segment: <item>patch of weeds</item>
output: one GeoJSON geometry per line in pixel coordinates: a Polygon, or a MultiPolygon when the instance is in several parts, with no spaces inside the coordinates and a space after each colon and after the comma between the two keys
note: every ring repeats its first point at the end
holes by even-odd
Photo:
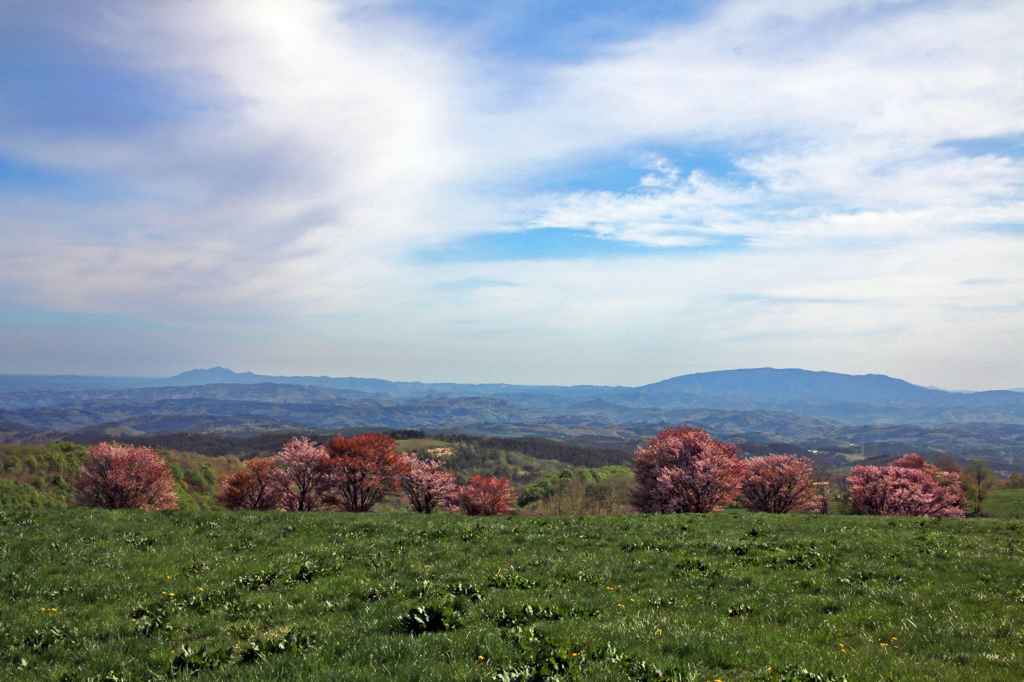
{"type": "Polygon", "coordinates": [[[316,646],[316,637],[311,635],[302,635],[295,632],[290,632],[282,638],[278,639],[269,638],[250,641],[247,648],[242,652],[239,664],[249,664],[264,660],[269,656],[288,653],[297,653],[316,646]]]}
{"type": "Polygon", "coordinates": [[[755,613],[756,609],[752,606],[741,604],[734,608],[728,608],[728,617],[741,617],[751,615],[755,613]]]}
{"type": "Polygon", "coordinates": [[[772,682],[848,682],[846,676],[839,676],[830,672],[826,673],[817,673],[807,670],[806,668],[794,666],[787,666],[779,670],[772,672],[768,678],[772,682]]]}
{"type": "Polygon", "coordinates": [[[595,574],[581,571],[578,571],[574,574],[567,574],[561,578],[561,583],[569,583],[573,582],[589,584],[596,586],[600,586],[606,582],[604,578],[595,574]]]}
{"type": "Polygon", "coordinates": [[[21,646],[35,653],[48,649],[55,644],[80,640],[77,630],[55,626],[49,628],[32,630],[34,631],[22,640],[21,646]]]}
{"type": "Polygon", "coordinates": [[[219,649],[209,649],[205,646],[193,651],[187,644],[183,644],[180,651],[171,662],[171,668],[172,674],[186,673],[195,674],[202,670],[210,670],[218,668],[229,663],[233,652],[233,648],[219,649]]]}
{"type": "Polygon", "coordinates": [[[454,596],[461,596],[466,597],[469,601],[474,602],[482,601],[484,598],[479,588],[474,584],[464,584],[460,582],[450,587],[448,593],[454,596]]]}
{"type": "Polygon", "coordinates": [[[235,582],[240,587],[249,589],[255,591],[279,581],[285,577],[280,573],[275,571],[259,571],[250,575],[237,578],[235,582]]]}
{"type": "Polygon", "coordinates": [[[506,610],[504,607],[494,614],[493,619],[499,627],[512,627],[521,626],[541,620],[556,621],[566,618],[592,618],[600,615],[600,610],[588,610],[576,608],[569,609],[555,608],[545,606],[528,604],[519,609],[506,610]]]}
{"type": "Polygon", "coordinates": [[[526,590],[535,587],[537,583],[515,572],[511,572],[503,573],[500,571],[489,579],[488,586],[493,588],[526,590]]]}
{"type": "Polygon", "coordinates": [[[431,632],[440,632],[452,630],[465,626],[462,613],[451,606],[428,605],[416,607],[410,610],[408,614],[399,617],[399,626],[402,631],[415,635],[431,632]]]}
{"type": "Polygon", "coordinates": [[[674,569],[675,575],[699,574],[710,578],[718,577],[721,572],[717,569],[712,569],[701,561],[694,558],[687,558],[677,563],[674,569]]]}

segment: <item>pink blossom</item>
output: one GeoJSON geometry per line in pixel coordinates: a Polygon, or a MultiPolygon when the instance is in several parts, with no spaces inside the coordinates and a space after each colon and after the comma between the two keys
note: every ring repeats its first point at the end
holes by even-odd
{"type": "Polygon", "coordinates": [[[814,503],[816,494],[812,477],[813,472],[810,460],[792,455],[769,455],[748,460],[749,473],[742,486],[743,504],[751,510],[772,513],[784,513],[805,510],[814,503]]]}
{"type": "Polygon", "coordinates": [[[449,506],[448,500],[456,494],[455,474],[440,470],[442,465],[440,461],[423,461],[411,453],[404,456],[409,470],[398,478],[415,512],[430,513],[440,506],[445,507],[449,506]]]}
{"type": "Polygon", "coordinates": [[[863,514],[941,517],[963,517],[964,513],[960,506],[964,501],[958,480],[935,468],[935,475],[924,469],[910,468],[899,466],[878,467],[874,466],[858,466],[853,469],[847,480],[850,485],[850,506],[855,512],[863,514]]]}
{"type": "Polygon", "coordinates": [[[294,438],[285,444],[276,456],[272,458],[277,470],[275,482],[281,493],[281,505],[283,509],[293,511],[314,511],[322,506],[322,493],[328,468],[326,449],[304,438],[294,438]]]}
{"type": "Polygon", "coordinates": [[[90,449],[90,459],[80,467],[80,474],[76,482],[79,503],[86,506],[111,508],[135,508],[147,510],[176,508],[178,504],[172,475],[166,464],[156,451],[147,447],[102,442],[90,449]]]}
{"type": "Polygon", "coordinates": [[[516,509],[511,505],[516,499],[515,491],[508,486],[509,480],[503,477],[488,477],[476,475],[470,478],[468,484],[459,488],[457,495],[458,505],[462,513],[469,515],[507,515],[516,509]]]}
{"type": "Polygon", "coordinates": [[[719,511],[737,497],[746,471],[746,465],[737,455],[738,447],[714,439],[705,430],[689,427],[664,430],[650,440],[647,448],[638,448],[634,460],[637,487],[633,495],[633,504],[641,511],[647,513],[699,512],[719,511]]]}

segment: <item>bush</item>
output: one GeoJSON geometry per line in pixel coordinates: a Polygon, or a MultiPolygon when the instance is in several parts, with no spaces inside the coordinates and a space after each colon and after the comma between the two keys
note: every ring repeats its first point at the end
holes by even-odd
{"type": "Polygon", "coordinates": [[[737,498],[746,473],[747,466],[737,455],[738,447],[715,440],[705,430],[689,427],[664,430],[650,440],[647,448],[639,448],[633,457],[637,487],[632,496],[633,505],[643,513],[707,512],[719,511],[737,498]]]}
{"type": "Polygon", "coordinates": [[[394,439],[378,434],[371,433],[348,437],[336,435],[326,447],[327,457],[325,461],[326,473],[324,480],[324,501],[345,511],[364,512],[369,511],[386,496],[398,494],[401,490],[399,476],[407,472],[409,467],[404,457],[396,452],[394,439]]]}
{"type": "Polygon", "coordinates": [[[749,473],[742,486],[743,504],[750,510],[772,513],[785,513],[804,510],[814,505],[818,496],[814,487],[812,465],[810,460],[792,455],[769,455],[748,460],[749,473]]]}
{"type": "Polygon", "coordinates": [[[323,494],[328,472],[327,454],[323,446],[314,443],[303,437],[293,439],[284,445],[278,454],[272,459],[278,470],[277,484],[279,488],[283,508],[295,511],[312,511],[321,507],[323,494]]]}
{"type": "Polygon", "coordinates": [[[178,507],[173,477],[169,468],[156,451],[146,447],[103,442],[89,449],[90,459],[81,466],[80,474],[76,482],[79,503],[86,506],[110,508],[169,509],[178,507]]]}
{"type": "Polygon", "coordinates": [[[960,507],[963,502],[963,496],[955,475],[948,475],[935,468],[936,473],[921,469],[896,466],[883,467],[869,466],[858,466],[853,469],[847,480],[850,486],[849,506],[853,512],[861,514],[942,517],[961,517],[965,514],[960,507]]]}
{"type": "Polygon", "coordinates": [[[509,487],[509,482],[507,478],[478,476],[470,477],[468,484],[459,488],[457,496],[459,509],[466,515],[508,515],[514,511],[513,503],[517,500],[515,491],[509,487]]]}
{"type": "Polygon", "coordinates": [[[457,488],[455,482],[456,478],[454,474],[440,470],[441,461],[422,461],[414,454],[406,454],[405,460],[410,470],[400,475],[399,481],[414,511],[422,513],[430,513],[443,504],[447,505],[449,499],[455,495],[457,488]]]}
{"type": "Polygon", "coordinates": [[[266,510],[278,508],[281,502],[281,493],[278,474],[275,463],[269,459],[253,459],[246,462],[244,469],[224,479],[216,499],[229,509],[266,510]]]}

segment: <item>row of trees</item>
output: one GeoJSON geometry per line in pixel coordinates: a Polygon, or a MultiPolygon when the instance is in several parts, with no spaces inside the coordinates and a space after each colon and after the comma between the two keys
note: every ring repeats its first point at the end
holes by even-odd
{"type": "MultiPolygon", "coordinates": [[[[701,429],[683,427],[661,431],[645,448],[639,448],[634,458],[637,486],[633,495],[633,505],[645,513],[716,512],[738,499],[750,510],[774,513],[827,511],[826,483],[815,483],[810,461],[793,455],[772,455],[741,460],[736,446],[718,441],[701,429]]],[[[944,517],[964,515],[965,498],[958,475],[927,464],[920,455],[910,454],[885,467],[855,466],[848,478],[851,510],[860,514],[944,517]]]]}
{"type": "MultiPolygon", "coordinates": [[[[444,508],[479,515],[509,514],[514,510],[515,495],[506,478],[472,476],[467,485],[457,486],[455,474],[442,470],[440,462],[397,452],[394,439],[380,434],[361,434],[353,437],[335,436],[329,444],[320,445],[303,438],[292,439],[272,458],[249,460],[242,470],[222,480],[217,498],[228,509],[307,511],[329,509],[358,512],[369,511],[386,497],[404,494],[415,512],[428,513],[444,508]]],[[[736,446],[720,442],[701,429],[682,427],[662,431],[634,454],[635,485],[630,502],[643,513],[716,512],[738,499],[750,510],[773,513],[828,511],[827,482],[815,482],[810,461],[793,455],[771,455],[742,460],[736,446]]],[[[910,454],[885,467],[858,466],[848,475],[849,506],[853,513],[922,516],[963,516],[966,500],[960,474],[927,464],[920,455],[910,454]]],[[[93,447],[76,483],[81,504],[114,508],[166,509],[177,506],[172,475],[165,461],[151,448],[102,443],[93,447]]],[[[976,490],[986,492],[996,477],[982,464],[984,470],[963,472],[965,479],[976,490]]],[[[586,489],[580,481],[580,506],[586,501],[586,489]]]]}
{"type": "MultiPolygon", "coordinates": [[[[378,434],[362,434],[352,437],[335,436],[328,445],[318,445],[304,438],[291,439],[274,457],[248,460],[242,470],[221,480],[217,499],[228,509],[307,511],[330,509],[358,512],[369,511],[386,497],[404,493],[415,511],[427,514],[438,509],[449,509],[472,515],[504,515],[514,511],[515,492],[504,478],[473,476],[464,487],[456,485],[456,475],[442,470],[440,461],[421,460],[414,454],[397,453],[394,439],[378,434]]],[[[171,470],[155,450],[147,447],[102,443],[90,449],[91,458],[83,465],[76,484],[81,505],[111,508],[168,509],[178,507],[171,470]]]]}

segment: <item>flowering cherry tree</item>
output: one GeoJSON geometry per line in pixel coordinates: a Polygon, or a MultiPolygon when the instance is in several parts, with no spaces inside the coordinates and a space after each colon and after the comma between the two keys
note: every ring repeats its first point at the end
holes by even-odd
{"type": "Polygon", "coordinates": [[[399,476],[407,472],[409,468],[404,456],[396,452],[394,438],[372,433],[348,437],[336,435],[326,447],[325,478],[323,483],[324,501],[345,511],[362,512],[369,511],[386,496],[400,494],[399,476]]]}
{"type": "Polygon", "coordinates": [[[458,506],[463,514],[470,515],[507,515],[513,512],[515,508],[513,504],[516,500],[516,493],[509,485],[509,479],[504,477],[489,477],[477,475],[470,478],[467,485],[459,487],[457,495],[458,506]]]}
{"type": "Polygon", "coordinates": [[[278,508],[281,501],[281,494],[278,474],[275,463],[269,459],[253,459],[246,462],[245,468],[222,480],[216,498],[228,509],[266,510],[278,508]]]}
{"type": "Polygon", "coordinates": [[[638,448],[634,456],[634,466],[637,486],[632,497],[633,505],[643,513],[705,512],[719,511],[735,499],[738,495],[747,470],[746,464],[737,456],[738,447],[714,439],[705,430],[689,427],[679,427],[664,430],[649,441],[647,448],[638,448]]]}
{"type": "Polygon", "coordinates": [[[277,470],[275,481],[280,493],[280,501],[282,508],[292,511],[312,511],[321,507],[323,490],[328,472],[328,458],[325,448],[303,437],[293,439],[285,444],[276,456],[271,459],[277,470]]]}
{"type": "Polygon", "coordinates": [[[442,465],[440,461],[427,461],[421,460],[414,454],[410,453],[404,456],[409,470],[399,476],[399,481],[414,511],[422,513],[430,513],[442,505],[447,506],[448,500],[455,495],[457,490],[455,474],[440,470],[442,465]]]}
{"type": "Polygon", "coordinates": [[[965,514],[961,508],[963,496],[955,477],[936,477],[924,469],[895,466],[882,467],[870,466],[858,466],[853,469],[847,480],[850,485],[850,508],[860,514],[942,517],[961,517],[965,514]]]}
{"type": "Polygon", "coordinates": [[[86,506],[114,509],[125,508],[135,508],[147,510],[176,508],[178,504],[171,471],[156,451],[147,447],[101,442],[89,450],[90,459],[81,466],[76,485],[79,503],[86,506]]]}
{"type": "Polygon", "coordinates": [[[813,506],[818,497],[813,480],[813,471],[810,460],[792,455],[770,455],[762,457],[756,457],[747,461],[749,472],[741,488],[743,504],[750,510],[772,513],[785,513],[804,510],[813,506]]]}

